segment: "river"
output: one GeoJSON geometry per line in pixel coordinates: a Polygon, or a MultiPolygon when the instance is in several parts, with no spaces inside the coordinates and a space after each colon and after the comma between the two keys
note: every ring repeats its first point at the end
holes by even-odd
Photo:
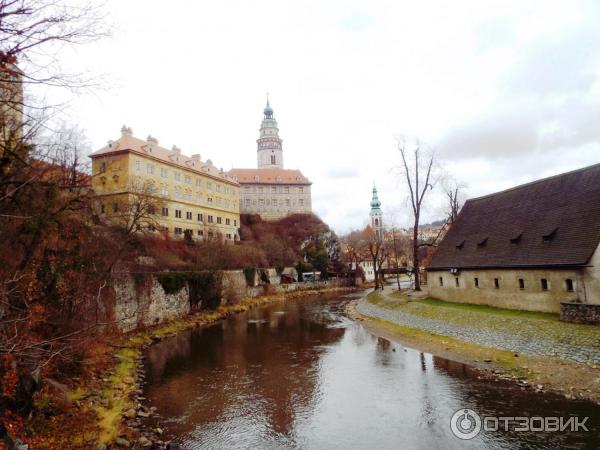
{"type": "MultiPolygon", "coordinates": [[[[151,424],[165,426],[170,437],[190,449],[343,449],[564,448],[598,448],[600,444],[600,407],[588,402],[568,400],[549,394],[522,390],[513,384],[479,380],[475,371],[464,365],[408,348],[372,334],[361,325],[345,316],[344,307],[351,295],[316,295],[308,298],[277,303],[234,316],[210,326],[185,332],[151,346],[147,352],[145,362],[147,381],[144,394],[148,405],[157,407],[161,419],[151,419],[151,424]],[[590,418],[584,423],[589,432],[528,432],[482,431],[472,440],[461,440],[453,435],[449,424],[454,411],[469,408],[482,416],[523,417],[546,416],[590,418]]],[[[488,427],[496,422],[487,420],[488,427]]]]}

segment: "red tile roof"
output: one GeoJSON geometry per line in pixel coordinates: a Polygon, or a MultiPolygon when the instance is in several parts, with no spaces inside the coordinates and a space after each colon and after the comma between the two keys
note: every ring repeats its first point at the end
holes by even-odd
{"type": "Polygon", "coordinates": [[[229,170],[228,175],[241,184],[247,183],[256,184],[289,184],[308,185],[313,184],[301,172],[300,170],[276,169],[234,169],[229,170]]]}

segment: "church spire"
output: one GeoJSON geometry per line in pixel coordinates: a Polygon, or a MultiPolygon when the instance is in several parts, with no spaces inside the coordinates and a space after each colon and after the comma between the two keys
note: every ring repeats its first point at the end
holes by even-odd
{"type": "Polygon", "coordinates": [[[372,198],[370,204],[371,208],[370,213],[371,222],[371,226],[378,240],[381,240],[383,237],[383,226],[382,217],[383,213],[381,209],[381,203],[378,197],[377,188],[373,185],[372,198]]]}

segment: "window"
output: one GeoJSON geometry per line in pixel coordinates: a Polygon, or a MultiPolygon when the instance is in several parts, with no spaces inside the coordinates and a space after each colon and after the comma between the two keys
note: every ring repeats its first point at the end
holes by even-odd
{"type": "Polygon", "coordinates": [[[181,210],[175,210],[175,216],[176,218],[180,218],[182,217],[181,210]]]}
{"type": "Polygon", "coordinates": [[[207,218],[208,223],[213,223],[213,217],[212,215],[208,215],[207,218]]]}
{"type": "Polygon", "coordinates": [[[525,288],[525,286],[524,279],[520,278],[519,277],[518,282],[519,289],[524,290],[525,288]]]}
{"type": "Polygon", "coordinates": [[[475,288],[479,288],[479,280],[476,276],[474,279],[474,284],[475,288]]]}
{"type": "Polygon", "coordinates": [[[298,190],[299,193],[303,193],[304,192],[304,188],[303,187],[299,187],[298,190]]]}
{"type": "Polygon", "coordinates": [[[286,207],[287,205],[289,208],[290,204],[290,200],[289,198],[285,200],[286,207]]]}
{"type": "Polygon", "coordinates": [[[182,228],[178,227],[175,227],[174,229],[174,233],[178,235],[182,234],[183,232],[182,228]]]}
{"type": "Polygon", "coordinates": [[[212,191],[212,184],[211,182],[207,182],[207,186],[206,184],[207,190],[212,191]]]}
{"type": "Polygon", "coordinates": [[[540,280],[541,286],[542,291],[547,291],[549,288],[549,284],[547,279],[543,278],[540,280]]]}
{"type": "Polygon", "coordinates": [[[169,215],[168,210],[168,208],[164,207],[161,210],[162,217],[163,216],[167,216],[169,215]]]}
{"type": "Polygon", "coordinates": [[[181,174],[177,172],[175,172],[174,175],[174,180],[176,181],[180,181],[181,179],[181,174]]]}
{"type": "Polygon", "coordinates": [[[186,219],[188,220],[192,220],[192,212],[188,212],[190,211],[186,212],[186,219]]]}
{"type": "Polygon", "coordinates": [[[226,218],[225,223],[226,225],[230,225],[230,219],[228,218],[226,218]]]}
{"type": "Polygon", "coordinates": [[[201,204],[203,200],[203,197],[201,193],[198,193],[196,197],[196,202],[199,204],[201,204]]]}
{"type": "Polygon", "coordinates": [[[574,290],[574,284],[572,279],[566,279],[565,282],[565,290],[568,292],[573,292],[574,290]]]}
{"type": "Polygon", "coordinates": [[[439,277],[439,285],[442,286],[443,286],[443,277],[439,277]]]}
{"type": "Polygon", "coordinates": [[[161,195],[164,197],[168,197],[169,193],[167,188],[165,187],[161,187],[161,195]]]}
{"type": "Polygon", "coordinates": [[[181,195],[180,191],[176,190],[174,195],[176,199],[182,198],[181,197],[181,195]]]}
{"type": "Polygon", "coordinates": [[[212,204],[213,200],[212,197],[207,197],[207,202],[208,204],[212,204]]]}
{"type": "Polygon", "coordinates": [[[455,277],[455,285],[457,288],[461,286],[460,285],[459,278],[457,277],[455,277]]]}
{"type": "Polygon", "coordinates": [[[195,187],[201,187],[201,179],[196,179],[195,185],[197,186],[195,187]]]}
{"type": "Polygon", "coordinates": [[[216,192],[221,192],[221,186],[220,184],[216,184],[215,186],[216,188],[216,192]]]}
{"type": "Polygon", "coordinates": [[[263,192],[263,187],[258,187],[258,192],[261,193],[263,192]]]}
{"type": "Polygon", "coordinates": [[[494,285],[495,289],[499,289],[500,287],[500,280],[498,278],[494,278],[494,285]]]}
{"type": "Polygon", "coordinates": [[[152,175],[154,172],[154,166],[151,164],[147,164],[146,166],[146,170],[147,174],[148,174],[152,175]]]}
{"type": "Polygon", "coordinates": [[[226,233],[226,238],[229,240],[233,239],[232,238],[232,236],[229,232],[227,235],[226,233]]]}
{"type": "Polygon", "coordinates": [[[276,164],[275,160],[276,161],[275,155],[271,155],[270,160],[271,158],[271,164],[274,164],[272,165],[276,164]]]}
{"type": "Polygon", "coordinates": [[[285,186],[284,188],[284,192],[287,193],[291,192],[290,191],[290,190],[289,186],[285,186]]]}
{"type": "Polygon", "coordinates": [[[184,179],[185,184],[191,184],[192,181],[191,176],[187,175],[186,176],[185,174],[184,179]]]}
{"type": "Polygon", "coordinates": [[[272,186],[272,193],[276,193],[277,192],[277,188],[276,186],[272,186]]]}
{"type": "Polygon", "coordinates": [[[102,162],[100,165],[100,170],[99,168],[100,173],[105,173],[106,171],[106,162],[102,162]]]}
{"type": "Polygon", "coordinates": [[[251,202],[252,201],[248,198],[246,198],[245,201],[246,206],[249,206],[251,202]]]}
{"type": "Polygon", "coordinates": [[[203,236],[203,230],[197,230],[198,237],[199,236],[203,236]]]}
{"type": "Polygon", "coordinates": [[[141,162],[138,160],[136,160],[135,163],[135,167],[136,171],[140,171],[141,169],[141,162]]]}
{"type": "Polygon", "coordinates": [[[112,205],[113,212],[118,212],[119,210],[119,204],[116,202],[115,201],[112,205]]]}
{"type": "Polygon", "coordinates": [[[101,214],[104,214],[105,212],[105,205],[103,204],[100,205],[101,214]]]}
{"type": "Polygon", "coordinates": [[[217,224],[222,224],[222,219],[221,217],[217,217],[217,224]]]}
{"type": "Polygon", "coordinates": [[[161,177],[163,178],[167,178],[168,176],[168,169],[164,168],[161,168],[160,173],[161,177]]]}
{"type": "Polygon", "coordinates": [[[234,219],[234,226],[237,226],[237,221],[238,220],[234,219]]]}
{"type": "Polygon", "coordinates": [[[191,202],[192,200],[192,196],[191,192],[185,192],[184,197],[185,200],[191,202]]]}
{"type": "Polygon", "coordinates": [[[299,199],[299,206],[304,206],[304,199],[299,199]]]}
{"type": "Polygon", "coordinates": [[[203,220],[203,215],[202,213],[198,213],[197,216],[197,221],[202,222],[203,220]]]}

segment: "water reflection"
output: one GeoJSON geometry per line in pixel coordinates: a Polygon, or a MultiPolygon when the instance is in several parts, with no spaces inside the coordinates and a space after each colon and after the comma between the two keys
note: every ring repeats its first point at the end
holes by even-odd
{"type": "Polygon", "coordinates": [[[363,326],[344,317],[342,310],[345,300],[319,297],[311,300],[292,302],[250,311],[207,328],[200,328],[154,345],[148,350],[146,363],[148,383],[145,394],[151,405],[157,406],[170,432],[180,437],[186,448],[338,448],[342,449],[385,448],[539,448],[592,445],[598,442],[599,408],[588,403],[567,401],[551,396],[524,392],[512,385],[478,380],[472,370],[464,365],[405,348],[384,338],[373,336],[363,326]],[[483,434],[471,441],[460,441],[450,433],[449,421],[454,411],[464,406],[489,415],[575,415],[590,416],[588,423],[594,430],[587,434],[497,433],[483,434]]]}

